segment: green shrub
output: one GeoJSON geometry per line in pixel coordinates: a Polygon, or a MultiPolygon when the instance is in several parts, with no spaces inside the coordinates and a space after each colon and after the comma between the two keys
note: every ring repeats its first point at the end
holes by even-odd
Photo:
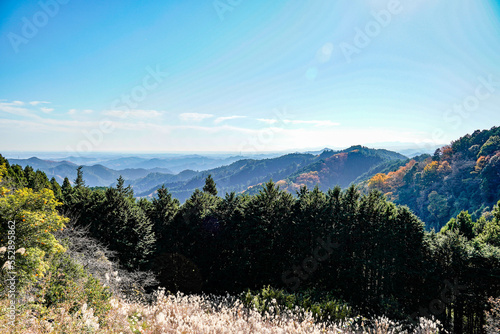
{"type": "Polygon", "coordinates": [[[288,293],[284,290],[276,289],[268,286],[258,291],[251,291],[249,290],[240,296],[245,306],[253,308],[262,313],[278,314],[286,309],[291,310],[297,307],[311,313],[317,321],[342,321],[347,319],[353,317],[354,313],[351,307],[346,303],[334,298],[331,294],[313,291],[312,290],[301,293],[288,293]]]}
{"type": "Polygon", "coordinates": [[[89,276],[84,286],[85,295],[87,304],[94,309],[94,315],[101,319],[111,308],[109,301],[112,295],[108,288],[102,285],[97,279],[92,276],[89,276]]]}
{"type": "Polygon", "coordinates": [[[108,288],[104,286],[94,277],[86,272],[82,266],[74,261],[67,253],[57,255],[52,258],[48,272],[44,279],[40,281],[38,287],[39,289],[36,300],[41,306],[47,308],[65,304],[69,305],[69,310],[71,313],[79,311],[84,303],[94,310],[94,315],[102,319],[111,308],[109,301],[112,295],[108,288]]]}

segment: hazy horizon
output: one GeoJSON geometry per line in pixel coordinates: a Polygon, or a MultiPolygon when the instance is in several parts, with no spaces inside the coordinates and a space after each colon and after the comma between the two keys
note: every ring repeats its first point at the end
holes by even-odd
{"type": "MultiPolygon", "coordinates": [[[[42,159],[48,159],[50,158],[59,159],[72,156],[82,158],[107,157],[141,157],[156,158],[194,155],[205,156],[258,156],[277,155],[295,153],[318,152],[327,149],[338,151],[344,150],[356,145],[344,147],[338,147],[306,148],[299,150],[263,151],[232,152],[228,151],[184,151],[154,152],[144,151],[140,152],[136,151],[107,151],[77,152],[73,155],[66,151],[13,151],[5,150],[0,152],[5,158],[18,159],[26,159],[34,157],[42,159]]],[[[378,147],[371,145],[360,145],[374,149],[383,149],[400,153],[402,152],[413,151],[421,153],[431,153],[441,145],[431,146],[408,146],[394,147],[382,145],[378,147]]]]}

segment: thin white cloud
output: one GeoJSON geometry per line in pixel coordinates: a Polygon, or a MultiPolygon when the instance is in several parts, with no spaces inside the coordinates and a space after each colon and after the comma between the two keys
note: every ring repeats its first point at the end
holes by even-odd
{"type": "Polygon", "coordinates": [[[267,124],[274,124],[279,121],[276,119],[257,119],[258,121],[263,122],[267,124]]]}
{"type": "Polygon", "coordinates": [[[53,109],[55,108],[51,108],[41,107],[40,110],[45,113],[49,113],[55,110],[53,109]]]}
{"type": "Polygon", "coordinates": [[[282,120],[278,119],[257,119],[258,121],[271,125],[278,123],[297,125],[299,124],[310,125],[321,127],[330,126],[336,126],[340,125],[340,123],[334,122],[327,120],[292,120],[286,119],[282,120]]]}
{"type": "Polygon", "coordinates": [[[38,109],[32,108],[36,105],[42,103],[50,103],[43,101],[34,101],[26,103],[22,101],[15,100],[15,101],[8,102],[5,100],[0,100],[0,112],[4,112],[12,114],[18,116],[39,118],[39,110],[47,114],[55,110],[53,108],[41,107],[38,109]]]}
{"type": "Polygon", "coordinates": [[[39,104],[47,104],[51,102],[43,101],[32,101],[30,102],[29,103],[29,104],[35,106],[39,104]]]}
{"type": "Polygon", "coordinates": [[[90,109],[79,110],[75,109],[69,109],[68,113],[67,114],[71,115],[75,115],[79,113],[84,114],[90,114],[94,112],[94,110],[90,109]]]}
{"type": "Polygon", "coordinates": [[[341,124],[327,120],[283,120],[283,123],[286,124],[307,124],[317,126],[338,126],[341,124]]]}
{"type": "Polygon", "coordinates": [[[218,124],[227,120],[231,120],[236,119],[246,118],[246,116],[236,116],[237,115],[233,116],[219,117],[213,121],[215,122],[213,123],[218,124]]]}
{"type": "Polygon", "coordinates": [[[157,117],[162,115],[162,112],[155,110],[131,110],[127,111],[119,110],[107,110],[103,112],[104,115],[113,117],[122,118],[152,118],[157,117]]]}
{"type": "Polygon", "coordinates": [[[205,119],[213,117],[215,115],[210,114],[194,113],[183,113],[179,115],[179,119],[182,121],[189,122],[199,122],[205,119]]]}
{"type": "Polygon", "coordinates": [[[12,120],[6,119],[1,121],[1,125],[8,129],[13,127],[16,128],[21,128],[25,131],[34,132],[38,132],[53,133],[57,132],[74,133],[84,128],[91,129],[95,128],[99,128],[99,122],[82,122],[78,121],[56,120],[51,119],[29,120],[12,120]]]}
{"type": "MultiPolygon", "coordinates": [[[[2,127],[9,128],[13,127],[21,128],[31,132],[39,132],[52,133],[56,132],[75,133],[80,133],[83,131],[90,131],[101,128],[103,120],[84,121],[78,120],[61,120],[51,119],[29,120],[15,120],[5,119],[0,124],[0,130],[2,127]]],[[[111,121],[107,120],[113,127],[115,129],[130,131],[139,131],[143,130],[150,131],[168,131],[172,128],[150,123],[146,123],[141,121],[137,122],[133,122],[111,121]]]]}
{"type": "Polygon", "coordinates": [[[22,105],[22,101],[15,101],[11,102],[0,102],[0,112],[4,112],[20,116],[34,116],[32,112],[28,109],[24,107],[19,107],[22,105]]]}
{"type": "Polygon", "coordinates": [[[193,130],[201,132],[212,133],[216,133],[228,131],[235,132],[253,134],[251,133],[256,133],[256,130],[252,129],[237,127],[225,125],[215,126],[208,126],[186,125],[178,125],[176,126],[168,126],[169,130],[173,131],[175,130],[179,131],[186,130],[193,130]]]}

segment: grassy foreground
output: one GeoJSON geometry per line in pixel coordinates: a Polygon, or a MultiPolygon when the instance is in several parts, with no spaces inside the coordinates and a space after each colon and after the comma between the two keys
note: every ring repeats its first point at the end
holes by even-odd
{"type": "Polygon", "coordinates": [[[149,305],[138,303],[125,302],[114,297],[109,300],[110,309],[100,317],[96,316],[93,309],[85,303],[75,312],[73,303],[59,304],[55,307],[46,309],[41,316],[35,307],[24,306],[22,313],[17,316],[17,324],[14,329],[8,325],[5,311],[7,306],[5,300],[1,302],[0,331],[37,334],[46,333],[191,333],[379,333],[442,333],[439,323],[423,319],[410,330],[405,330],[401,324],[395,323],[386,318],[380,318],[369,320],[360,318],[354,319],[347,319],[340,324],[328,321],[317,323],[311,313],[297,307],[291,310],[279,306],[272,302],[268,312],[261,313],[255,308],[245,307],[238,298],[229,296],[168,295],[162,290],[155,292],[155,301],[149,305]]]}

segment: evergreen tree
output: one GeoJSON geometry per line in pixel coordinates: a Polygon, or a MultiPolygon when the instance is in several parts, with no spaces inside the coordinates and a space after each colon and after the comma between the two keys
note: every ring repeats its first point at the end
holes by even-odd
{"type": "Polygon", "coordinates": [[[493,219],[486,222],[478,238],[481,241],[500,248],[500,200],[494,208],[493,213],[493,219]]]}
{"type": "Polygon", "coordinates": [[[27,181],[27,187],[33,189],[35,188],[36,184],[35,177],[35,173],[32,167],[27,165],[24,169],[24,176],[27,181]]]}
{"type": "Polygon", "coordinates": [[[127,195],[120,193],[116,188],[108,188],[104,194],[96,193],[92,194],[89,203],[96,202],[97,205],[87,205],[82,209],[87,211],[84,218],[88,222],[92,234],[97,238],[108,245],[111,250],[116,251],[120,262],[128,269],[144,268],[151,256],[154,250],[155,237],[151,222],[136,202],[131,202],[127,195]]]}
{"type": "Polygon", "coordinates": [[[154,231],[157,239],[157,253],[164,252],[170,246],[173,241],[172,235],[168,233],[171,232],[171,225],[175,216],[179,209],[180,204],[178,200],[172,197],[167,188],[163,184],[162,187],[158,189],[156,197],[152,200],[151,204],[145,211],[152,222],[154,231]]]}
{"type": "Polygon", "coordinates": [[[74,183],[74,187],[77,188],[85,187],[85,183],[83,177],[83,172],[82,170],[83,166],[79,166],[77,169],[77,176],[74,183]]]}
{"type": "Polygon", "coordinates": [[[216,184],[211,175],[212,174],[209,174],[205,181],[205,184],[203,188],[203,191],[210,194],[214,196],[217,196],[217,191],[216,184]]]}
{"type": "Polygon", "coordinates": [[[69,177],[65,177],[63,182],[61,190],[62,190],[62,193],[65,199],[69,197],[71,194],[73,189],[71,183],[68,178],[69,177]]]}
{"type": "Polygon", "coordinates": [[[53,191],[55,196],[57,200],[62,201],[63,201],[63,195],[61,187],[57,182],[55,178],[56,177],[52,177],[50,181],[52,191],[53,191]]]}
{"type": "Polygon", "coordinates": [[[52,189],[51,184],[47,176],[43,171],[38,170],[35,172],[34,185],[34,190],[39,191],[43,189],[52,189]]]}
{"type": "Polygon", "coordinates": [[[458,233],[464,236],[469,240],[475,237],[473,232],[474,226],[471,215],[466,211],[462,211],[456,218],[452,218],[441,230],[443,232],[450,230],[456,231],[458,233]]]}
{"type": "Polygon", "coordinates": [[[36,191],[40,191],[40,190],[48,188],[50,189],[51,185],[45,173],[39,170],[35,172],[31,166],[26,166],[23,171],[25,180],[26,180],[26,186],[36,191]]]}
{"type": "Polygon", "coordinates": [[[22,188],[29,186],[23,170],[21,166],[19,165],[12,165],[7,171],[7,175],[8,179],[12,180],[13,187],[22,188]]]}
{"type": "Polygon", "coordinates": [[[126,187],[124,187],[125,180],[124,179],[121,174],[117,180],[117,184],[116,188],[120,194],[122,194],[127,197],[132,198],[133,198],[133,190],[130,185],[126,187]]]}
{"type": "MultiPolygon", "coordinates": [[[[164,262],[175,254],[175,258],[183,263],[175,263],[169,268],[154,268],[160,278],[160,282],[170,287],[177,286],[187,292],[200,292],[203,284],[202,278],[210,277],[210,273],[215,257],[214,241],[218,230],[219,223],[215,214],[215,210],[220,199],[200,190],[196,189],[192,195],[182,206],[170,224],[169,233],[163,232],[162,253],[156,258],[154,262],[164,262]],[[192,268],[190,274],[185,271],[185,267],[192,268]]],[[[172,209],[176,207],[177,202],[171,200],[169,195],[165,188],[155,204],[165,203],[172,209]]],[[[161,219],[168,219],[168,215],[164,215],[161,219]]],[[[156,213],[160,213],[161,218],[161,210],[156,213]]]]}
{"type": "Polygon", "coordinates": [[[496,151],[500,150],[500,136],[491,136],[484,144],[481,148],[479,154],[478,152],[478,156],[485,156],[493,153],[496,151]]]}
{"type": "Polygon", "coordinates": [[[289,231],[283,232],[290,226],[290,222],[294,220],[291,215],[291,210],[294,200],[291,194],[283,191],[271,180],[262,186],[261,190],[256,196],[252,197],[248,205],[242,228],[244,234],[246,230],[247,235],[239,238],[245,249],[245,256],[243,261],[248,264],[243,273],[248,277],[252,277],[252,282],[248,282],[254,288],[270,284],[274,285],[282,280],[281,273],[286,269],[285,264],[285,258],[289,252],[287,250],[291,241],[287,238],[289,231]],[[277,276],[276,271],[280,272],[277,276]]]}

